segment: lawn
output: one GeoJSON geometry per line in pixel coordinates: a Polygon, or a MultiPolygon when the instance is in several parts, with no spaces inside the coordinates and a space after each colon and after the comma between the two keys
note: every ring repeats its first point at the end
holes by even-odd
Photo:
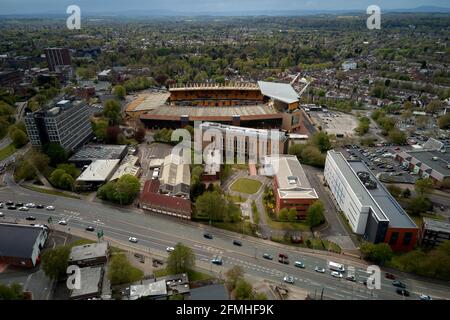
{"type": "Polygon", "coordinates": [[[266,209],[265,211],[264,209],[264,213],[266,217],[266,221],[269,226],[273,229],[291,231],[310,231],[310,228],[306,221],[290,222],[281,222],[273,220],[268,214],[266,209]]]}
{"type": "Polygon", "coordinates": [[[240,193],[253,194],[257,192],[260,188],[262,184],[262,183],[256,180],[249,179],[245,178],[242,178],[235,181],[231,187],[232,192],[233,191],[240,192],[240,193]]]}
{"type": "MultiPolygon", "coordinates": [[[[192,270],[191,269],[188,273],[190,283],[191,282],[196,281],[200,281],[213,279],[213,277],[209,275],[198,271],[192,270]]],[[[170,273],[166,270],[168,269],[161,269],[159,270],[155,270],[153,273],[155,277],[162,277],[170,275],[170,273]]]]}
{"type": "Polygon", "coordinates": [[[12,143],[10,144],[4,148],[0,150],[0,160],[6,159],[8,157],[13,154],[16,150],[15,146],[12,143]]]}
{"type": "Polygon", "coordinates": [[[242,203],[246,201],[246,198],[242,196],[238,195],[233,195],[227,194],[226,196],[228,200],[232,201],[234,203],[242,203]]]}
{"type": "Polygon", "coordinates": [[[34,191],[42,193],[44,193],[59,196],[61,196],[74,199],[80,199],[80,197],[75,196],[62,192],[54,190],[46,189],[28,185],[23,185],[24,188],[34,191]]]}

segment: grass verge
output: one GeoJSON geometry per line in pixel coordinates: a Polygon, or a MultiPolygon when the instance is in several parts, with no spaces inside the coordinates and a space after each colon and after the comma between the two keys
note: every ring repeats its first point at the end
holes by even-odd
{"type": "Polygon", "coordinates": [[[2,149],[0,149],[0,161],[5,159],[14,153],[16,150],[15,146],[12,143],[2,149]]]}
{"type": "Polygon", "coordinates": [[[240,178],[231,185],[231,190],[234,191],[247,194],[253,194],[257,192],[260,188],[262,184],[260,181],[244,178],[240,178]]]}
{"type": "Polygon", "coordinates": [[[23,185],[24,188],[37,192],[49,194],[59,196],[61,196],[74,199],[79,199],[81,198],[73,195],[72,195],[59,191],[46,189],[28,185],[23,185]]]}
{"type": "MultiPolygon", "coordinates": [[[[194,270],[190,270],[189,272],[188,270],[189,281],[192,282],[197,281],[201,281],[213,279],[213,277],[212,276],[202,272],[194,270]]],[[[161,269],[159,270],[155,270],[153,273],[155,277],[162,277],[167,276],[172,274],[166,270],[168,269],[161,269]]]]}

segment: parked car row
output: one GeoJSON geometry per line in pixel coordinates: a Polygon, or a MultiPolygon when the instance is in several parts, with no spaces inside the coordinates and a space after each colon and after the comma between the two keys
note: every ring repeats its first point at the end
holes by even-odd
{"type": "MultiPolygon", "coordinates": [[[[0,202],[0,208],[3,208],[5,205],[8,210],[16,210],[16,209],[20,211],[29,211],[29,209],[43,209],[45,205],[40,204],[28,203],[25,204],[21,202],[14,202],[9,200],[4,202],[0,202]]],[[[52,206],[46,206],[45,209],[50,211],[54,211],[56,209],[52,206]]]]}

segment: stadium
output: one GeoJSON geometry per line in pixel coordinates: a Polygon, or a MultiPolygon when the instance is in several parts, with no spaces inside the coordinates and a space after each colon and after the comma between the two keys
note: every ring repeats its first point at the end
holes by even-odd
{"type": "Polygon", "coordinates": [[[171,128],[179,128],[188,125],[193,125],[194,121],[215,122],[230,125],[254,128],[275,128],[293,132],[299,131],[305,115],[299,108],[299,98],[302,92],[297,93],[292,84],[260,81],[256,83],[194,84],[181,86],[179,85],[171,86],[167,92],[146,93],[139,96],[126,107],[126,114],[129,119],[140,119],[148,129],[171,128]]]}

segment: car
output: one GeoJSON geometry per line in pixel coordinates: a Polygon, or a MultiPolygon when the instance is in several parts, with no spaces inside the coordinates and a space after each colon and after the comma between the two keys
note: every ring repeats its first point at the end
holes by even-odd
{"type": "Polygon", "coordinates": [[[128,241],[129,239],[129,242],[136,243],[138,242],[138,239],[135,237],[129,237],[128,241]]]}
{"type": "Polygon", "coordinates": [[[337,278],[341,278],[343,277],[342,273],[336,271],[332,271],[331,274],[333,277],[337,278]]]}
{"type": "Polygon", "coordinates": [[[45,206],[41,204],[37,204],[36,207],[38,209],[43,209],[44,207],[45,206]]]}
{"type": "Polygon", "coordinates": [[[316,272],[321,273],[325,273],[325,269],[322,267],[316,266],[315,269],[316,272]]]}
{"type": "Polygon", "coordinates": [[[34,208],[37,206],[33,203],[27,203],[25,206],[25,207],[30,208],[34,208]]]}
{"type": "Polygon", "coordinates": [[[278,261],[280,263],[284,264],[289,265],[289,263],[290,263],[288,259],[279,258],[278,261]]]}
{"type": "Polygon", "coordinates": [[[63,220],[61,220],[57,223],[60,225],[64,225],[63,226],[67,225],[67,221],[63,220]]]}
{"type": "Polygon", "coordinates": [[[273,260],[273,256],[271,254],[265,253],[263,254],[263,258],[269,260],[273,260]]]}
{"type": "Polygon", "coordinates": [[[18,208],[16,206],[12,205],[11,205],[6,208],[9,210],[15,210],[18,208]]]}
{"type": "Polygon", "coordinates": [[[0,213],[0,218],[3,218],[4,216],[4,215],[1,211],[0,213]]]}
{"type": "Polygon", "coordinates": [[[397,288],[396,290],[397,294],[408,297],[410,296],[410,294],[408,290],[400,288],[397,288]]]}
{"type": "Polygon", "coordinates": [[[167,247],[166,250],[168,252],[172,252],[176,249],[173,247],[167,247]]]}
{"type": "Polygon", "coordinates": [[[29,208],[23,206],[19,208],[19,211],[29,211],[29,208]]]}
{"type": "Polygon", "coordinates": [[[29,216],[25,219],[27,220],[30,221],[34,221],[37,219],[33,216],[29,216]]]}
{"type": "Polygon", "coordinates": [[[242,246],[242,242],[237,240],[233,240],[233,244],[237,246],[242,246]]]}
{"type": "Polygon", "coordinates": [[[396,287],[405,289],[406,288],[406,284],[405,284],[400,281],[394,281],[393,280],[392,285],[396,287]]]}
{"type": "Polygon", "coordinates": [[[211,260],[211,262],[212,264],[221,265],[223,264],[223,261],[221,257],[217,256],[215,257],[211,260]]]}
{"type": "Polygon", "coordinates": [[[391,273],[387,273],[389,272],[385,273],[385,277],[388,279],[390,279],[394,280],[395,278],[395,276],[391,273]]]}
{"type": "Polygon", "coordinates": [[[22,207],[25,205],[21,202],[17,202],[15,205],[18,207],[22,207]]]}
{"type": "Polygon", "coordinates": [[[356,282],[356,280],[355,276],[351,275],[350,275],[345,278],[345,279],[352,282],[356,282]]]}
{"type": "Polygon", "coordinates": [[[55,209],[55,207],[53,206],[48,206],[47,205],[46,210],[50,211],[54,211],[55,209]]]}
{"type": "Polygon", "coordinates": [[[277,256],[279,256],[279,258],[286,259],[288,259],[288,256],[285,254],[281,253],[277,256]]]}
{"type": "Polygon", "coordinates": [[[89,226],[84,229],[87,231],[88,231],[92,232],[96,229],[92,226],[89,226]]]}
{"type": "Polygon", "coordinates": [[[305,268],[305,266],[303,262],[299,261],[295,261],[294,264],[295,267],[301,268],[305,268]]]}
{"type": "Polygon", "coordinates": [[[4,206],[4,205],[1,201],[0,203],[0,208],[3,208],[4,206]]]}
{"type": "Polygon", "coordinates": [[[283,281],[290,284],[294,284],[295,282],[294,277],[292,276],[285,276],[283,279],[283,281]]]}
{"type": "Polygon", "coordinates": [[[433,300],[431,297],[431,296],[424,294],[420,294],[419,296],[420,300],[426,300],[430,301],[428,300],[433,300]]]}
{"type": "Polygon", "coordinates": [[[211,239],[213,239],[213,236],[209,233],[205,233],[204,236],[204,238],[211,239]]]}
{"type": "Polygon", "coordinates": [[[9,200],[5,202],[5,205],[10,206],[14,205],[14,202],[13,202],[9,200]]]}

